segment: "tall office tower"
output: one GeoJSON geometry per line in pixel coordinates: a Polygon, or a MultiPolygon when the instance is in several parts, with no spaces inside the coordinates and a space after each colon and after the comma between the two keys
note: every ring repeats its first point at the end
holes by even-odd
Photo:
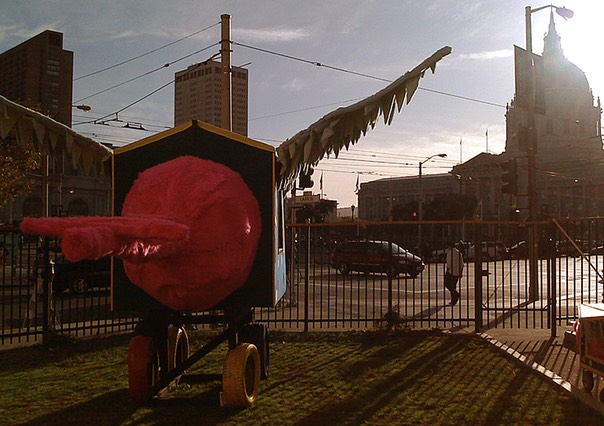
{"type": "MultiPolygon", "coordinates": [[[[221,63],[214,61],[209,61],[190,66],[185,70],[175,73],[175,91],[174,124],[178,125],[192,119],[200,120],[221,127],[221,97],[222,90],[221,63]]],[[[232,120],[232,131],[247,137],[248,125],[248,70],[240,67],[232,67],[232,85],[231,89],[232,101],[232,120]]]]}
{"type": "Polygon", "coordinates": [[[0,55],[0,94],[11,100],[37,110],[68,126],[72,125],[73,57],[73,52],[63,49],[63,33],[47,30],[1,54],[0,55]]]}

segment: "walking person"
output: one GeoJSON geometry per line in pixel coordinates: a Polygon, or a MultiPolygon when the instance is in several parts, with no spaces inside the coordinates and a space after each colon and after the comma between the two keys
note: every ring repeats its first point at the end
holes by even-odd
{"type": "Polygon", "coordinates": [[[451,294],[451,300],[449,304],[450,306],[454,306],[460,299],[460,293],[456,290],[457,283],[462,276],[464,265],[463,256],[459,250],[455,246],[453,242],[449,242],[446,251],[446,268],[444,280],[444,284],[451,294]]]}

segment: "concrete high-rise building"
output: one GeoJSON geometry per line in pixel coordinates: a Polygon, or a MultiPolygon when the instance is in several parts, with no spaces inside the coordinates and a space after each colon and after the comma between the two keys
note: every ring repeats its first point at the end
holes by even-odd
{"type": "MultiPolygon", "coordinates": [[[[73,65],[74,53],[63,49],[63,33],[47,30],[1,54],[0,55],[0,94],[14,102],[38,111],[70,127],[72,123],[73,65]]],[[[30,192],[22,194],[0,207],[0,223],[19,221],[25,216],[64,215],[74,216],[97,215],[106,215],[110,210],[110,180],[98,170],[88,176],[81,165],[75,166],[71,154],[65,149],[52,149],[48,159],[47,178],[37,182],[30,192]]],[[[4,142],[14,143],[17,139],[17,132],[11,132],[4,138],[4,142]]]]}
{"type": "MultiPolygon", "coordinates": [[[[221,127],[221,119],[222,103],[221,99],[222,89],[221,64],[215,61],[209,61],[190,66],[185,70],[175,73],[175,91],[174,124],[178,125],[192,119],[200,120],[221,127]]],[[[231,115],[232,131],[247,137],[248,127],[248,69],[232,66],[232,81],[231,94],[232,98],[231,115]]]]}
{"type": "Polygon", "coordinates": [[[73,52],[63,49],[63,33],[47,30],[1,54],[0,61],[0,94],[13,101],[37,110],[68,126],[72,125],[73,59],[73,52]]]}

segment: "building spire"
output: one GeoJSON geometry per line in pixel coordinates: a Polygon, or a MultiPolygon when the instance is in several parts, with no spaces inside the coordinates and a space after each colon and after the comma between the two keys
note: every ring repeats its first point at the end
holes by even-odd
{"type": "Polygon", "coordinates": [[[561,45],[561,38],[556,30],[554,19],[553,10],[550,10],[550,21],[548,31],[544,38],[544,46],[543,55],[562,55],[563,53],[561,45]]]}

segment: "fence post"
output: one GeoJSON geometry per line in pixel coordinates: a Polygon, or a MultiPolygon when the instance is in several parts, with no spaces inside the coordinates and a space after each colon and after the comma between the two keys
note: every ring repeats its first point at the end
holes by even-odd
{"type": "Polygon", "coordinates": [[[305,285],[304,292],[305,296],[304,307],[304,331],[307,332],[309,331],[309,278],[310,260],[311,244],[310,237],[311,239],[310,225],[310,219],[306,220],[307,225],[307,229],[306,238],[307,242],[305,262],[305,285]]]}
{"type": "MultiPolygon", "coordinates": [[[[393,282],[392,284],[393,278],[391,273],[387,273],[388,283],[388,304],[387,321],[389,326],[394,325],[393,300],[393,282]]],[[[392,246],[391,235],[388,244],[388,272],[393,267],[392,246]]]]}
{"type": "Polygon", "coordinates": [[[474,308],[475,314],[475,332],[478,333],[482,331],[483,327],[483,312],[482,293],[483,295],[482,286],[483,282],[482,259],[482,242],[483,238],[482,233],[482,225],[476,222],[474,224],[474,294],[475,304],[474,308]]]}
{"type": "Polygon", "coordinates": [[[556,251],[556,243],[554,237],[553,225],[550,224],[549,229],[549,233],[550,237],[547,242],[548,281],[550,288],[549,292],[550,296],[550,300],[548,304],[549,308],[549,316],[551,331],[551,337],[554,338],[557,336],[557,295],[556,262],[557,258],[556,251]]]}
{"type": "Polygon", "coordinates": [[[49,239],[44,237],[43,250],[43,257],[42,278],[43,282],[42,287],[42,298],[43,302],[42,311],[42,338],[43,344],[48,344],[50,339],[50,327],[51,321],[49,317],[51,310],[49,309],[50,297],[50,289],[49,282],[50,272],[49,239]]]}

